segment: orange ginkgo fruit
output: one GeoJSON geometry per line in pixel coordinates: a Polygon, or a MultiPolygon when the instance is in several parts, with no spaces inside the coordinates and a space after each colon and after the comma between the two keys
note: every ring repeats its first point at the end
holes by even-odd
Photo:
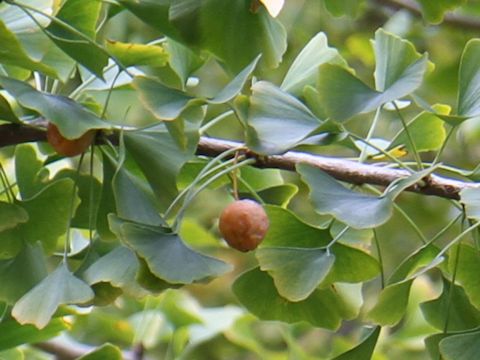
{"type": "Polygon", "coordinates": [[[223,237],[229,246],[243,252],[254,250],[264,238],[269,228],[269,219],[263,207],[255,201],[246,199],[247,200],[238,200],[228,205],[221,213],[219,221],[219,229],[223,237]]]}
{"type": "Polygon", "coordinates": [[[95,137],[96,131],[94,130],[89,130],[80,137],[76,139],[68,139],[63,136],[56,125],[50,122],[47,127],[47,140],[57,153],[61,155],[70,157],[78,155],[86,151],[93,141],[95,137]]]}

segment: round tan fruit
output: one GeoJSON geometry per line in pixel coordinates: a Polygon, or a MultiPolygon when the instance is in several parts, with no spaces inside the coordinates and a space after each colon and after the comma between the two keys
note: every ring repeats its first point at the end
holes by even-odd
{"type": "Polygon", "coordinates": [[[86,151],[93,141],[95,136],[95,130],[90,130],[83,134],[80,138],[74,139],[68,139],[63,136],[59,131],[58,127],[52,123],[49,123],[47,127],[47,140],[57,153],[61,155],[70,157],[78,155],[86,151]]]}
{"type": "Polygon", "coordinates": [[[247,200],[238,200],[230,204],[222,212],[219,221],[219,228],[222,235],[230,247],[245,252],[253,250],[257,247],[264,238],[269,227],[269,220],[265,211],[261,205],[254,201],[246,199],[247,200]]]}

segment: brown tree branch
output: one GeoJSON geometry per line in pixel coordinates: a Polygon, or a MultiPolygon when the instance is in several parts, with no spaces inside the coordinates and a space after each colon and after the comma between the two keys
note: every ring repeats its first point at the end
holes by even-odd
{"type": "MultiPolygon", "coordinates": [[[[465,29],[474,30],[480,30],[480,19],[477,17],[457,14],[452,12],[447,12],[444,17],[442,23],[461,28],[465,29]]],[[[422,9],[417,2],[410,0],[373,0],[376,4],[389,7],[398,10],[403,9],[407,10],[414,15],[418,17],[423,17],[422,9]]]]}
{"type": "MultiPolygon", "coordinates": [[[[247,151],[245,156],[256,159],[254,166],[262,168],[276,168],[285,170],[294,171],[297,163],[307,163],[324,171],[339,180],[354,184],[367,184],[387,186],[394,181],[409,175],[408,171],[389,168],[373,164],[363,164],[339,158],[328,157],[299,152],[290,151],[282,155],[266,156],[260,156],[252,152],[247,151]]],[[[436,175],[430,175],[424,182],[423,186],[417,184],[406,190],[423,194],[458,200],[460,191],[466,188],[480,188],[480,184],[451,179],[436,175]]],[[[0,125],[0,147],[28,142],[45,141],[45,131],[27,126],[12,124],[0,125]]],[[[243,144],[225,140],[202,137],[199,142],[196,154],[213,157],[227,150],[237,148],[243,144]]],[[[112,142],[117,142],[114,134],[111,138],[112,142]]]]}

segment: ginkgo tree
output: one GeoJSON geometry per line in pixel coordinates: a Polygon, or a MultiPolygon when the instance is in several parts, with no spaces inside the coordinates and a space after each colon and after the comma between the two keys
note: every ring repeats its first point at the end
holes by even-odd
{"type": "Polygon", "coordinates": [[[49,354],[64,359],[226,359],[387,359],[475,359],[480,348],[480,254],[478,236],[480,209],[476,147],[480,113],[480,40],[466,34],[480,24],[471,14],[480,14],[480,6],[473,1],[337,0],[202,0],[0,0],[0,359],[47,359],[49,354]],[[220,216],[223,209],[236,200],[235,212],[220,216]]]}

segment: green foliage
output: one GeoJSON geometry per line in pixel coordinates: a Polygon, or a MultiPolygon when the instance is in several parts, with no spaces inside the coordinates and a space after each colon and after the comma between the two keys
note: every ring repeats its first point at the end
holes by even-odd
{"type": "MultiPolygon", "coordinates": [[[[480,6],[471,0],[409,1],[423,20],[382,1],[164,0],[66,0],[0,1],[0,343],[0,359],[43,359],[42,349],[60,347],[80,348],[79,359],[122,359],[137,351],[158,359],[426,359],[476,359],[480,343],[479,233],[478,150],[480,95],[479,40],[469,28],[479,28],[480,6]],[[222,240],[218,224],[221,211],[233,198],[251,198],[264,206],[270,226],[258,248],[250,253],[237,253],[222,240]],[[95,143],[79,156],[65,158],[44,144],[46,123],[54,123],[68,142],[95,129],[95,143]],[[446,186],[440,176],[457,178],[446,186]],[[438,24],[433,31],[423,22],[438,24]],[[407,195],[409,189],[424,194],[407,195]]],[[[237,228],[248,228],[239,215],[237,228]]]]}

